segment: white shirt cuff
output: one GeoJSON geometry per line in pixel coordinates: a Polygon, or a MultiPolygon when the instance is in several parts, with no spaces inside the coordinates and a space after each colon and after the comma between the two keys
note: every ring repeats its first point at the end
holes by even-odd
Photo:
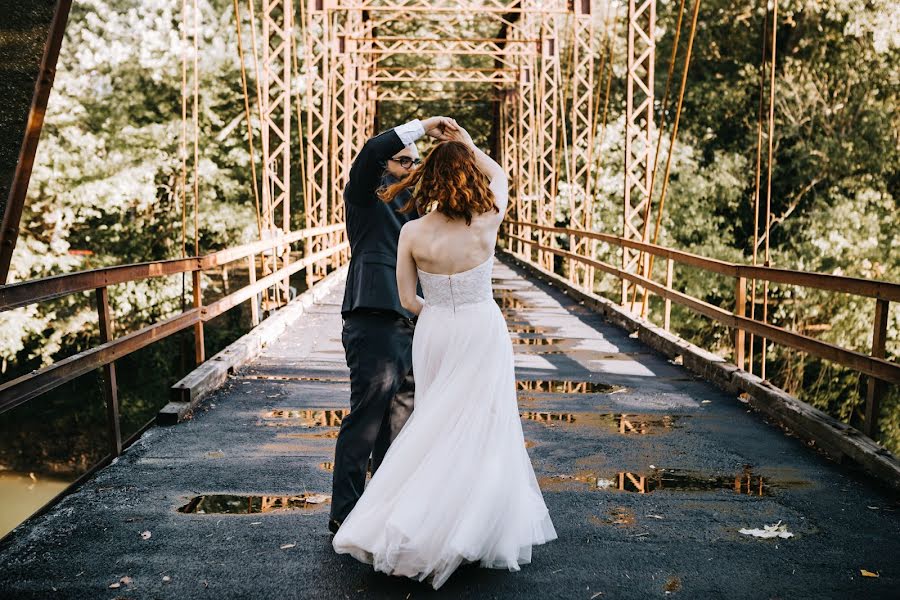
{"type": "Polygon", "coordinates": [[[405,146],[407,146],[426,134],[420,119],[415,119],[411,121],[395,127],[394,130],[398,135],[405,146]]]}

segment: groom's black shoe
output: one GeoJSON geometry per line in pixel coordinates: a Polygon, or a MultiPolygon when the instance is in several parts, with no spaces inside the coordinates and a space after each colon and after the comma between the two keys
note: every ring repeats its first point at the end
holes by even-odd
{"type": "Polygon", "coordinates": [[[336,534],[338,530],[341,525],[341,522],[333,518],[331,518],[328,523],[328,527],[331,533],[336,534]]]}

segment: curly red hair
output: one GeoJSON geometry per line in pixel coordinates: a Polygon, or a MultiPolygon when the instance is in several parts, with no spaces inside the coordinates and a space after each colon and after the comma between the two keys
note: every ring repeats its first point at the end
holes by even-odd
{"type": "Polygon", "coordinates": [[[466,144],[456,141],[443,141],[433,149],[420,167],[398,182],[378,190],[378,196],[385,202],[389,202],[405,189],[412,188],[412,197],[398,212],[407,213],[417,210],[420,215],[425,213],[429,206],[435,205],[435,210],[452,218],[463,218],[470,226],[473,216],[493,210],[499,213],[486,175],[477,167],[474,154],[466,144]]]}

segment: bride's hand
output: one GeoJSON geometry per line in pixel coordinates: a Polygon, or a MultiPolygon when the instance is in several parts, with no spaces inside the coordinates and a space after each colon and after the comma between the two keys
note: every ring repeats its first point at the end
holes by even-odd
{"type": "Polygon", "coordinates": [[[450,118],[450,120],[455,128],[454,130],[449,130],[445,135],[445,139],[451,141],[458,141],[469,145],[473,145],[472,139],[469,133],[454,120],[450,118]]]}
{"type": "Polygon", "coordinates": [[[425,129],[426,135],[441,141],[448,139],[447,136],[450,132],[454,131],[457,126],[454,120],[447,117],[439,116],[435,116],[422,121],[423,128],[425,129]]]}

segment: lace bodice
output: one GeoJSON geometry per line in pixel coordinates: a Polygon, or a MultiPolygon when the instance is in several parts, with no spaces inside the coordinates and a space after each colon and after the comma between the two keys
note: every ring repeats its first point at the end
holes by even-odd
{"type": "Polygon", "coordinates": [[[471,269],[450,275],[429,273],[417,268],[419,279],[423,289],[426,306],[436,306],[449,308],[455,311],[464,306],[493,300],[491,278],[493,259],[493,254],[486,261],[471,269]]]}

